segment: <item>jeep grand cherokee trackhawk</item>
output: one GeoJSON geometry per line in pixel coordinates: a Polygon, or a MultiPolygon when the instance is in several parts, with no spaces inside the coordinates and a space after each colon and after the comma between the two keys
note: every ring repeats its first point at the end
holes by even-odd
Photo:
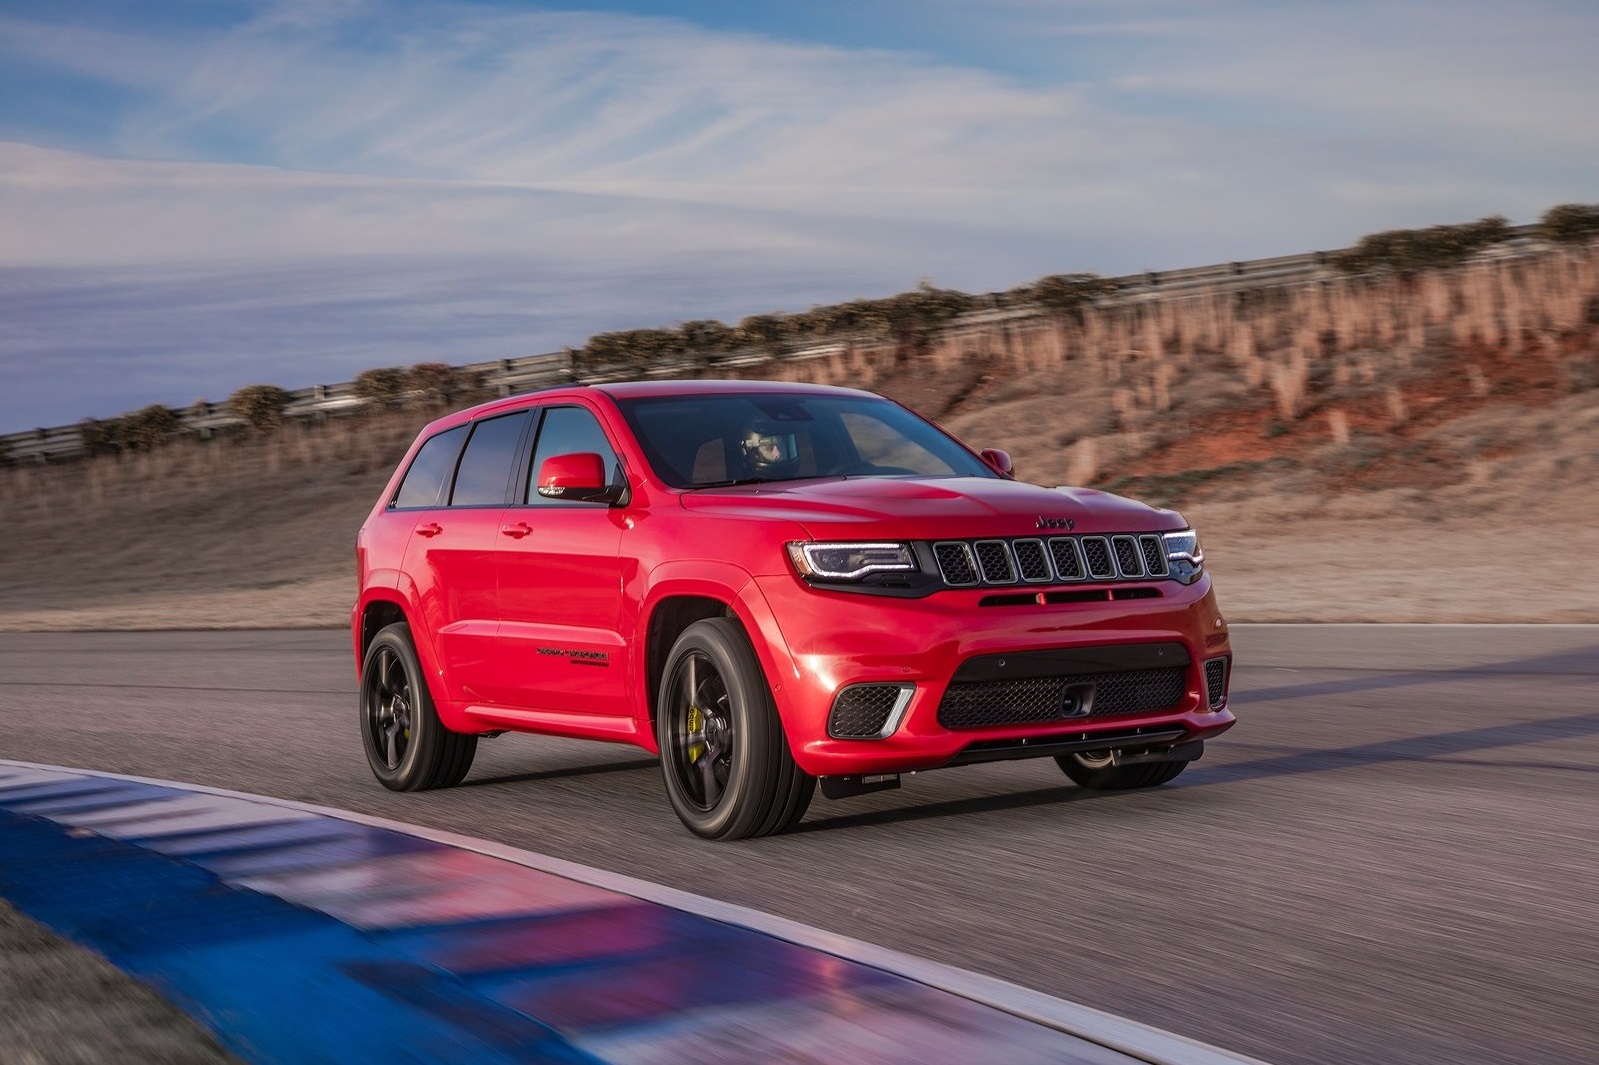
{"type": "Polygon", "coordinates": [[[900,773],[1005,759],[1052,755],[1069,778],[1090,789],[1140,788],[1170,781],[1235,719],[1226,707],[1231,652],[1195,534],[1178,514],[1100,492],[1018,483],[1003,451],[975,452],[901,405],[864,391],[777,383],[663,381],[559,388],[491,402],[436,420],[421,432],[358,535],[359,598],[351,614],[365,752],[379,781],[397,791],[456,785],[467,774],[479,737],[512,730],[632,743],[660,756],[667,798],[687,828],[705,838],[730,839],[781,832],[801,820],[817,783],[830,798],[897,786],[900,773]]]}

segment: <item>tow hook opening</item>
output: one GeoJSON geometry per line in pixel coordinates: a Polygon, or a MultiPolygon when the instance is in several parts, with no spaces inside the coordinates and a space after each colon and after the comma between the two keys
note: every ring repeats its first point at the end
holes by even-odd
{"type": "Polygon", "coordinates": [[[1110,764],[1116,766],[1165,762],[1189,762],[1197,760],[1202,756],[1204,745],[1202,741],[1194,741],[1161,749],[1130,750],[1122,748],[1111,749],[1108,753],[1110,757],[1110,764]]]}

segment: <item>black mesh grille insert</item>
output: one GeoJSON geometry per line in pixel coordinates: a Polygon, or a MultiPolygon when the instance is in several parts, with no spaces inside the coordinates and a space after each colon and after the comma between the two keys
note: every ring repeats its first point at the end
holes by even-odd
{"type": "Polygon", "coordinates": [[[1060,580],[1079,580],[1084,579],[1085,573],[1076,542],[1069,538],[1052,538],[1049,543],[1050,553],[1060,580]]]}
{"type": "Polygon", "coordinates": [[[1142,556],[1134,537],[1130,536],[1115,536],[1112,540],[1118,567],[1123,577],[1140,577],[1144,575],[1142,556]]]}
{"type": "Polygon", "coordinates": [[[1139,538],[1140,547],[1147,572],[1152,576],[1165,576],[1169,573],[1163,540],[1159,536],[1151,535],[1144,535],[1139,538]]]}
{"type": "Polygon", "coordinates": [[[1089,575],[1094,578],[1103,580],[1114,579],[1116,572],[1108,542],[1105,537],[1083,537],[1080,542],[1086,558],[1089,575]]]}
{"type": "Polygon", "coordinates": [[[1209,707],[1216,709],[1225,703],[1228,660],[1224,657],[1207,660],[1204,667],[1209,707]]]}
{"type": "Polygon", "coordinates": [[[943,727],[954,730],[1157,711],[1173,708],[1181,702],[1185,689],[1185,667],[1165,668],[1064,676],[970,682],[951,684],[940,703],[938,721],[943,727]]]}
{"type": "Polygon", "coordinates": [[[1041,540],[1016,540],[1012,545],[1020,575],[1023,580],[1032,582],[1047,581],[1051,578],[1050,564],[1041,540]]]}
{"type": "Polygon", "coordinates": [[[984,582],[991,584],[1006,584],[1014,582],[1015,576],[1010,560],[1009,553],[1004,542],[997,540],[978,541],[974,546],[980,574],[984,582]]]}
{"type": "Polygon", "coordinates": [[[947,542],[935,544],[934,551],[938,566],[945,582],[951,585],[966,585],[978,583],[978,576],[968,547],[964,543],[947,542]]]}
{"type": "Polygon", "coordinates": [[[833,738],[876,738],[883,732],[902,689],[898,684],[861,684],[847,687],[836,696],[829,716],[828,731],[833,738]]]}

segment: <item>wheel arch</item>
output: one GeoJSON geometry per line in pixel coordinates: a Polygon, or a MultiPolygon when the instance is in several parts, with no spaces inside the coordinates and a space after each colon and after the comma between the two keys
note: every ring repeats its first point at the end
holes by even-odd
{"type": "Polygon", "coordinates": [[[644,704],[649,735],[657,741],[656,720],[659,687],[664,677],[671,649],[683,631],[698,621],[716,617],[738,618],[729,598],[725,599],[702,591],[695,593],[682,592],[666,595],[653,605],[648,615],[643,663],[644,704]]]}
{"type": "Polygon", "coordinates": [[[656,582],[646,600],[643,615],[644,651],[638,665],[638,703],[641,710],[640,735],[647,735],[655,746],[658,691],[673,643],[689,625],[709,617],[728,617],[739,624],[752,648],[777,705],[785,737],[788,732],[784,678],[793,670],[793,661],[764,596],[747,573],[728,565],[722,573],[696,572],[693,577],[656,582]]]}
{"type": "Polygon", "coordinates": [[[372,598],[363,604],[360,614],[355,647],[358,672],[362,667],[367,651],[378,632],[389,625],[399,622],[410,623],[403,605],[396,600],[384,598],[372,598]]]}

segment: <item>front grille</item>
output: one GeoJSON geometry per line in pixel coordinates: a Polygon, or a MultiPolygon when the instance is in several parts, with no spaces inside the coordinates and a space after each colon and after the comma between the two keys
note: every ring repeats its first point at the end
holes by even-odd
{"type": "Polygon", "coordinates": [[[1022,583],[1139,580],[1169,577],[1165,544],[1160,534],[1120,534],[1113,536],[1084,535],[1006,540],[943,541],[933,544],[933,555],[945,585],[956,587],[1012,585],[1022,583]]]}
{"type": "Polygon", "coordinates": [[[1030,582],[1040,582],[1052,580],[1052,575],[1049,559],[1043,541],[1036,539],[1015,540],[1012,545],[1021,579],[1030,582]]]}
{"type": "Polygon", "coordinates": [[[937,543],[934,548],[935,556],[941,575],[947,584],[956,586],[977,584],[978,580],[975,562],[971,549],[967,544],[959,542],[937,543]]]}
{"type": "Polygon", "coordinates": [[[987,584],[1008,584],[1015,582],[1015,574],[1011,562],[1010,549],[1004,540],[985,540],[976,542],[974,552],[982,581],[987,584]]]}
{"type": "Polygon", "coordinates": [[[828,732],[833,738],[850,739],[878,738],[882,735],[904,689],[899,684],[859,684],[844,688],[835,699],[828,719],[828,732]]]}
{"type": "Polygon", "coordinates": [[[1079,543],[1074,537],[1051,538],[1049,543],[1050,553],[1058,578],[1063,581],[1076,581],[1084,579],[1086,571],[1079,543]]]}
{"type": "Polygon", "coordinates": [[[1178,706],[1185,693],[1185,667],[954,683],[949,686],[939,706],[938,721],[943,727],[954,730],[1004,725],[1048,723],[1052,721],[1160,711],[1178,706]]]}
{"type": "Polygon", "coordinates": [[[1228,659],[1223,656],[1206,661],[1204,668],[1207,689],[1208,705],[1213,709],[1221,708],[1226,699],[1226,688],[1228,659]]]}
{"type": "Polygon", "coordinates": [[[1083,537],[1081,541],[1087,561],[1089,576],[1097,580],[1112,580],[1116,575],[1110,552],[1108,540],[1102,536],[1083,537]]]}

